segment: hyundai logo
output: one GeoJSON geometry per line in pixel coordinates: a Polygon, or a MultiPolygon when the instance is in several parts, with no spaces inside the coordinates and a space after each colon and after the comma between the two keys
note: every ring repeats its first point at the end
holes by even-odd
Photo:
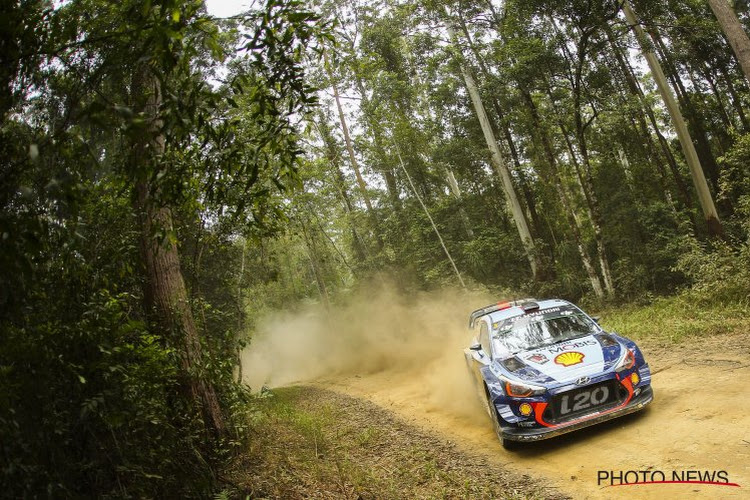
{"type": "Polygon", "coordinates": [[[575,382],[576,385],[584,385],[590,382],[590,378],[588,376],[584,376],[577,379],[575,382]]]}

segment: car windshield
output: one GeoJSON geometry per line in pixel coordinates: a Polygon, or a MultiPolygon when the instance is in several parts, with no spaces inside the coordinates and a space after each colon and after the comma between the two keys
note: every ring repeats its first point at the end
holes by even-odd
{"type": "Polygon", "coordinates": [[[599,327],[588,317],[576,308],[568,306],[566,307],[557,307],[545,309],[503,320],[493,330],[492,338],[499,350],[514,353],[526,350],[531,350],[585,336],[598,331],[599,327]]]}

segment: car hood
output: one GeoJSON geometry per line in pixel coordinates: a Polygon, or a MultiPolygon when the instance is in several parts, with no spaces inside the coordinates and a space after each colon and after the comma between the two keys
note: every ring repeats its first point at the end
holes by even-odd
{"type": "Polygon", "coordinates": [[[513,357],[501,361],[501,365],[516,377],[532,382],[544,383],[553,382],[565,382],[586,375],[598,374],[612,367],[620,358],[623,346],[612,337],[605,335],[590,335],[565,342],[535,349],[519,352],[513,357]]]}

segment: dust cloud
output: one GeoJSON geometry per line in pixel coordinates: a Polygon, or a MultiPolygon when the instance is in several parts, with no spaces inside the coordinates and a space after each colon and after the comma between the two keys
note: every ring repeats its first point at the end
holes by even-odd
{"type": "Polygon", "coordinates": [[[277,312],[261,320],[250,344],[242,354],[244,382],[257,391],[263,386],[275,387],[300,383],[334,384],[339,380],[355,377],[365,383],[369,381],[375,391],[389,390],[383,384],[394,384],[393,393],[408,387],[414,397],[426,398],[431,407],[456,414],[476,414],[481,411],[476,392],[465,363],[463,352],[473,337],[467,328],[468,315],[471,311],[493,301],[488,293],[448,289],[405,296],[386,284],[356,295],[343,305],[332,307],[328,313],[320,306],[310,306],[294,312],[277,312]]]}

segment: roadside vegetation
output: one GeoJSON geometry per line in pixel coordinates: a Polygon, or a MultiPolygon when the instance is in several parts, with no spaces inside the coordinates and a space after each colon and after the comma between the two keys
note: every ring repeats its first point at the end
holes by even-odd
{"type": "Polygon", "coordinates": [[[615,331],[635,340],[662,344],[677,343],[693,338],[713,336],[729,333],[750,331],[750,307],[747,302],[732,301],[723,303],[708,301],[699,293],[688,291],[673,297],[664,297],[656,298],[649,304],[629,304],[606,308],[599,311],[602,326],[609,331],[615,331]]]}
{"type": "Polygon", "coordinates": [[[693,284],[670,296],[643,296],[641,300],[604,307],[600,311],[603,326],[637,340],[666,344],[677,343],[691,337],[706,337],[724,334],[750,331],[750,260],[749,247],[745,244],[738,253],[725,244],[709,251],[696,246],[681,257],[676,268],[690,278],[693,284]]]}
{"type": "Polygon", "coordinates": [[[391,499],[484,498],[511,499],[566,498],[527,476],[515,475],[488,465],[486,459],[458,451],[455,446],[396,419],[393,415],[371,403],[314,387],[293,387],[264,392],[254,403],[251,418],[251,446],[230,468],[228,480],[234,485],[223,492],[227,496],[249,496],[253,498],[332,498],[391,499]]]}

